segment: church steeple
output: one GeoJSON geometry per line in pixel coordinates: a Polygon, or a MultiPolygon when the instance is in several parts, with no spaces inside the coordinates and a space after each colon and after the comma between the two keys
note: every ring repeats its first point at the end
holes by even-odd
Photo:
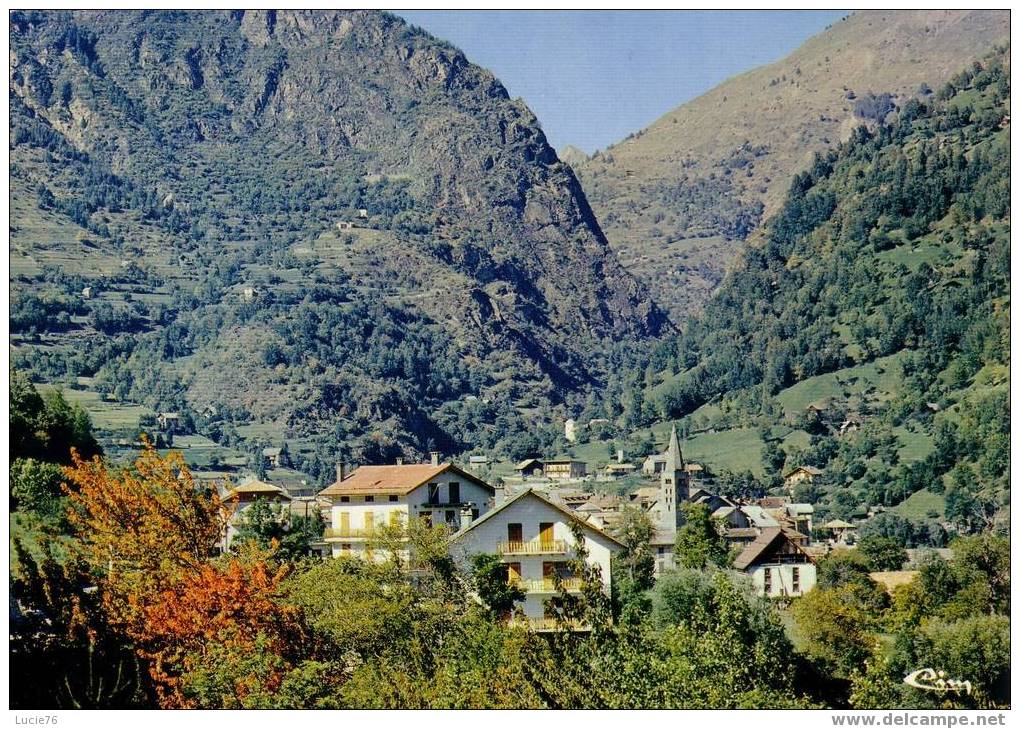
{"type": "Polygon", "coordinates": [[[672,428],[665,456],[664,467],[660,475],[659,516],[659,529],[674,531],[682,522],[682,516],[679,505],[689,498],[689,482],[679,443],[675,423],[672,428]]]}

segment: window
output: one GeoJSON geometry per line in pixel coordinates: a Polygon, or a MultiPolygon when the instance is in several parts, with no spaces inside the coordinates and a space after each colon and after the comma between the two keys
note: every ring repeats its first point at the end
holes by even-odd
{"type": "Polygon", "coordinates": [[[658,553],[661,557],[665,555],[665,547],[661,546],[659,547],[658,548],[658,553]]]}
{"type": "Polygon", "coordinates": [[[455,520],[455,510],[445,510],[445,520],[447,524],[453,524],[455,520]]]}
{"type": "Polygon", "coordinates": [[[341,503],[349,503],[350,501],[350,497],[348,496],[341,496],[340,499],[341,503]]]}
{"type": "Polygon", "coordinates": [[[798,567],[792,567],[792,591],[795,595],[800,592],[800,573],[798,567]]]}
{"type": "Polygon", "coordinates": [[[391,526],[397,527],[401,525],[401,518],[399,510],[392,510],[390,513],[390,522],[391,526]]]}
{"type": "Polygon", "coordinates": [[[479,513],[480,515],[479,509],[475,508],[473,509],[472,510],[472,518],[475,520],[479,518],[479,513]]]}
{"type": "Polygon", "coordinates": [[[763,574],[764,582],[764,591],[765,595],[770,595],[772,592],[772,568],[764,568],[763,574]]]}
{"type": "Polygon", "coordinates": [[[460,503],[460,484],[456,482],[452,482],[448,484],[449,496],[448,502],[453,504],[460,503]]]}
{"type": "Polygon", "coordinates": [[[340,515],[340,536],[350,536],[350,514],[346,512],[342,512],[340,515]]]}
{"type": "Polygon", "coordinates": [[[433,520],[431,512],[423,512],[420,517],[424,522],[425,526],[429,527],[433,526],[433,520]]]}
{"type": "Polygon", "coordinates": [[[392,502],[397,502],[398,500],[398,496],[396,495],[390,495],[389,497],[389,501],[392,502]]]}
{"type": "Polygon", "coordinates": [[[428,504],[439,504],[439,484],[435,483],[428,483],[428,504]]]}
{"type": "Polygon", "coordinates": [[[365,501],[366,503],[370,503],[374,502],[374,496],[370,495],[366,495],[365,497],[365,501]]]}
{"type": "Polygon", "coordinates": [[[554,523],[540,523],[539,529],[540,533],[540,542],[543,546],[547,547],[551,546],[554,540],[553,536],[554,534],[554,523]]]}
{"type": "Polygon", "coordinates": [[[364,514],[364,529],[370,533],[374,528],[374,514],[370,511],[366,511],[364,514]]]}
{"type": "Polygon", "coordinates": [[[518,543],[523,542],[523,531],[522,524],[518,523],[509,523],[507,526],[507,540],[511,543],[518,543]]]}
{"type": "Polygon", "coordinates": [[[353,546],[349,543],[345,543],[340,545],[341,552],[342,551],[351,551],[352,547],[353,546]]]}

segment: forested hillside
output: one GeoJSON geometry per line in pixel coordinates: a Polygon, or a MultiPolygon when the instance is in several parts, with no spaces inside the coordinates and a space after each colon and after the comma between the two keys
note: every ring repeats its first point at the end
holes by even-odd
{"type": "Polygon", "coordinates": [[[15,362],[41,379],[69,383],[83,376],[100,392],[182,414],[205,434],[236,443],[242,423],[269,423],[276,437],[303,442],[299,465],[314,475],[327,474],[338,455],[366,462],[438,448],[451,453],[473,446],[510,450],[534,409],[591,386],[605,376],[599,353],[605,340],[658,334],[666,321],[632,277],[617,264],[571,170],[557,159],[530,111],[487,72],[470,64],[460,52],[387,14],[372,12],[13,12],[11,19],[12,330],[15,362]]]}
{"type": "Polygon", "coordinates": [[[817,158],[812,166],[795,177],[785,203],[767,225],[763,245],[750,247],[702,314],[657,352],[652,367],[668,371],[660,405],[668,417],[684,417],[711,401],[764,427],[771,468],[807,464],[826,469],[826,478],[802,498],[821,501],[835,513],[849,513],[860,505],[895,505],[922,489],[944,495],[946,516],[965,530],[989,525],[1008,499],[1009,229],[1009,54],[1001,51],[956,76],[929,100],[905,103],[897,121],[870,131],[862,126],[836,151],[817,158]],[[892,370],[886,385],[791,412],[779,400],[797,384],[830,372],[849,389],[865,372],[865,365],[892,370]],[[778,441],[768,437],[768,426],[786,422],[810,433],[810,443],[791,464],[778,441]],[[934,449],[924,458],[902,463],[893,429],[933,438],[934,449]],[[852,433],[839,426],[853,417],[852,433]]]}
{"type": "Polygon", "coordinates": [[[914,97],[926,102],[949,78],[996,43],[1009,40],[1009,14],[1004,11],[968,10],[866,10],[855,12],[819,34],[784,59],[737,76],[667,114],[643,130],[579,163],[571,160],[604,230],[625,267],[645,279],[661,305],[679,321],[703,305],[741,249],[741,243],[778,210],[794,175],[811,163],[812,155],[833,149],[859,124],[889,121],[914,97]]]}

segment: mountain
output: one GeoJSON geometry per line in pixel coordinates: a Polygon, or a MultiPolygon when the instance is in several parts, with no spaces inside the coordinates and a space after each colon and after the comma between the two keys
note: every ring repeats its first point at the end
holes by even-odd
{"type": "Polygon", "coordinates": [[[894,123],[857,128],[848,140],[793,177],[786,199],[765,226],[761,242],[748,246],[718,291],[678,337],[668,338],[652,359],[668,373],[660,404],[666,416],[714,420],[707,428],[740,427],[762,432],[771,473],[807,463],[827,473],[803,498],[842,518],[874,505],[897,506],[920,491],[944,501],[945,517],[959,529],[986,528],[1008,500],[1010,263],[1010,77],[1008,50],[1000,50],[954,77],[927,101],[906,101],[894,123]],[[795,446],[789,436],[791,427],[803,436],[795,446]]]}
{"type": "Polygon", "coordinates": [[[344,450],[366,463],[398,453],[497,445],[498,438],[528,429],[520,414],[598,383],[605,342],[655,336],[669,323],[612,255],[574,173],[556,157],[529,109],[456,49],[384,12],[213,11],[12,12],[10,30],[12,343],[15,363],[48,380],[90,376],[99,389],[164,410],[181,410],[205,432],[230,440],[242,423],[275,423],[308,446],[308,469],[319,474],[344,450]]]}
{"type": "Polygon", "coordinates": [[[795,172],[810,164],[813,156],[846,139],[857,124],[890,116],[911,98],[924,96],[1010,34],[1008,11],[959,10],[915,11],[860,11],[836,23],[784,59],[738,76],[668,113],[646,129],[574,166],[599,220],[624,265],[647,282],[657,301],[669,310],[677,322],[701,306],[720,281],[743,240],[779,208],[795,172]]]}

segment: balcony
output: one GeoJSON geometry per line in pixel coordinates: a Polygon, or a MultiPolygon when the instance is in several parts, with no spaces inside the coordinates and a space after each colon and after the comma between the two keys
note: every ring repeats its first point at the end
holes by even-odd
{"type": "Polygon", "coordinates": [[[565,554],[570,550],[570,546],[565,540],[556,540],[542,541],[538,541],[516,542],[518,541],[500,543],[497,547],[498,552],[503,555],[530,555],[553,554],[565,554]]]}
{"type": "Polygon", "coordinates": [[[324,539],[338,538],[353,539],[367,539],[381,537],[383,533],[380,529],[348,528],[326,528],[323,534],[324,539]]]}
{"type": "Polygon", "coordinates": [[[530,618],[523,617],[511,619],[510,625],[527,627],[536,632],[585,632],[591,630],[591,626],[583,624],[577,621],[560,621],[553,618],[530,618]]]}
{"type": "MultiPolygon", "coordinates": [[[[513,580],[512,583],[528,593],[555,593],[557,590],[555,580],[551,578],[545,578],[534,580],[513,580]]],[[[582,581],[578,578],[563,578],[560,582],[563,589],[569,592],[574,591],[579,591],[582,586],[582,581]]]]}

